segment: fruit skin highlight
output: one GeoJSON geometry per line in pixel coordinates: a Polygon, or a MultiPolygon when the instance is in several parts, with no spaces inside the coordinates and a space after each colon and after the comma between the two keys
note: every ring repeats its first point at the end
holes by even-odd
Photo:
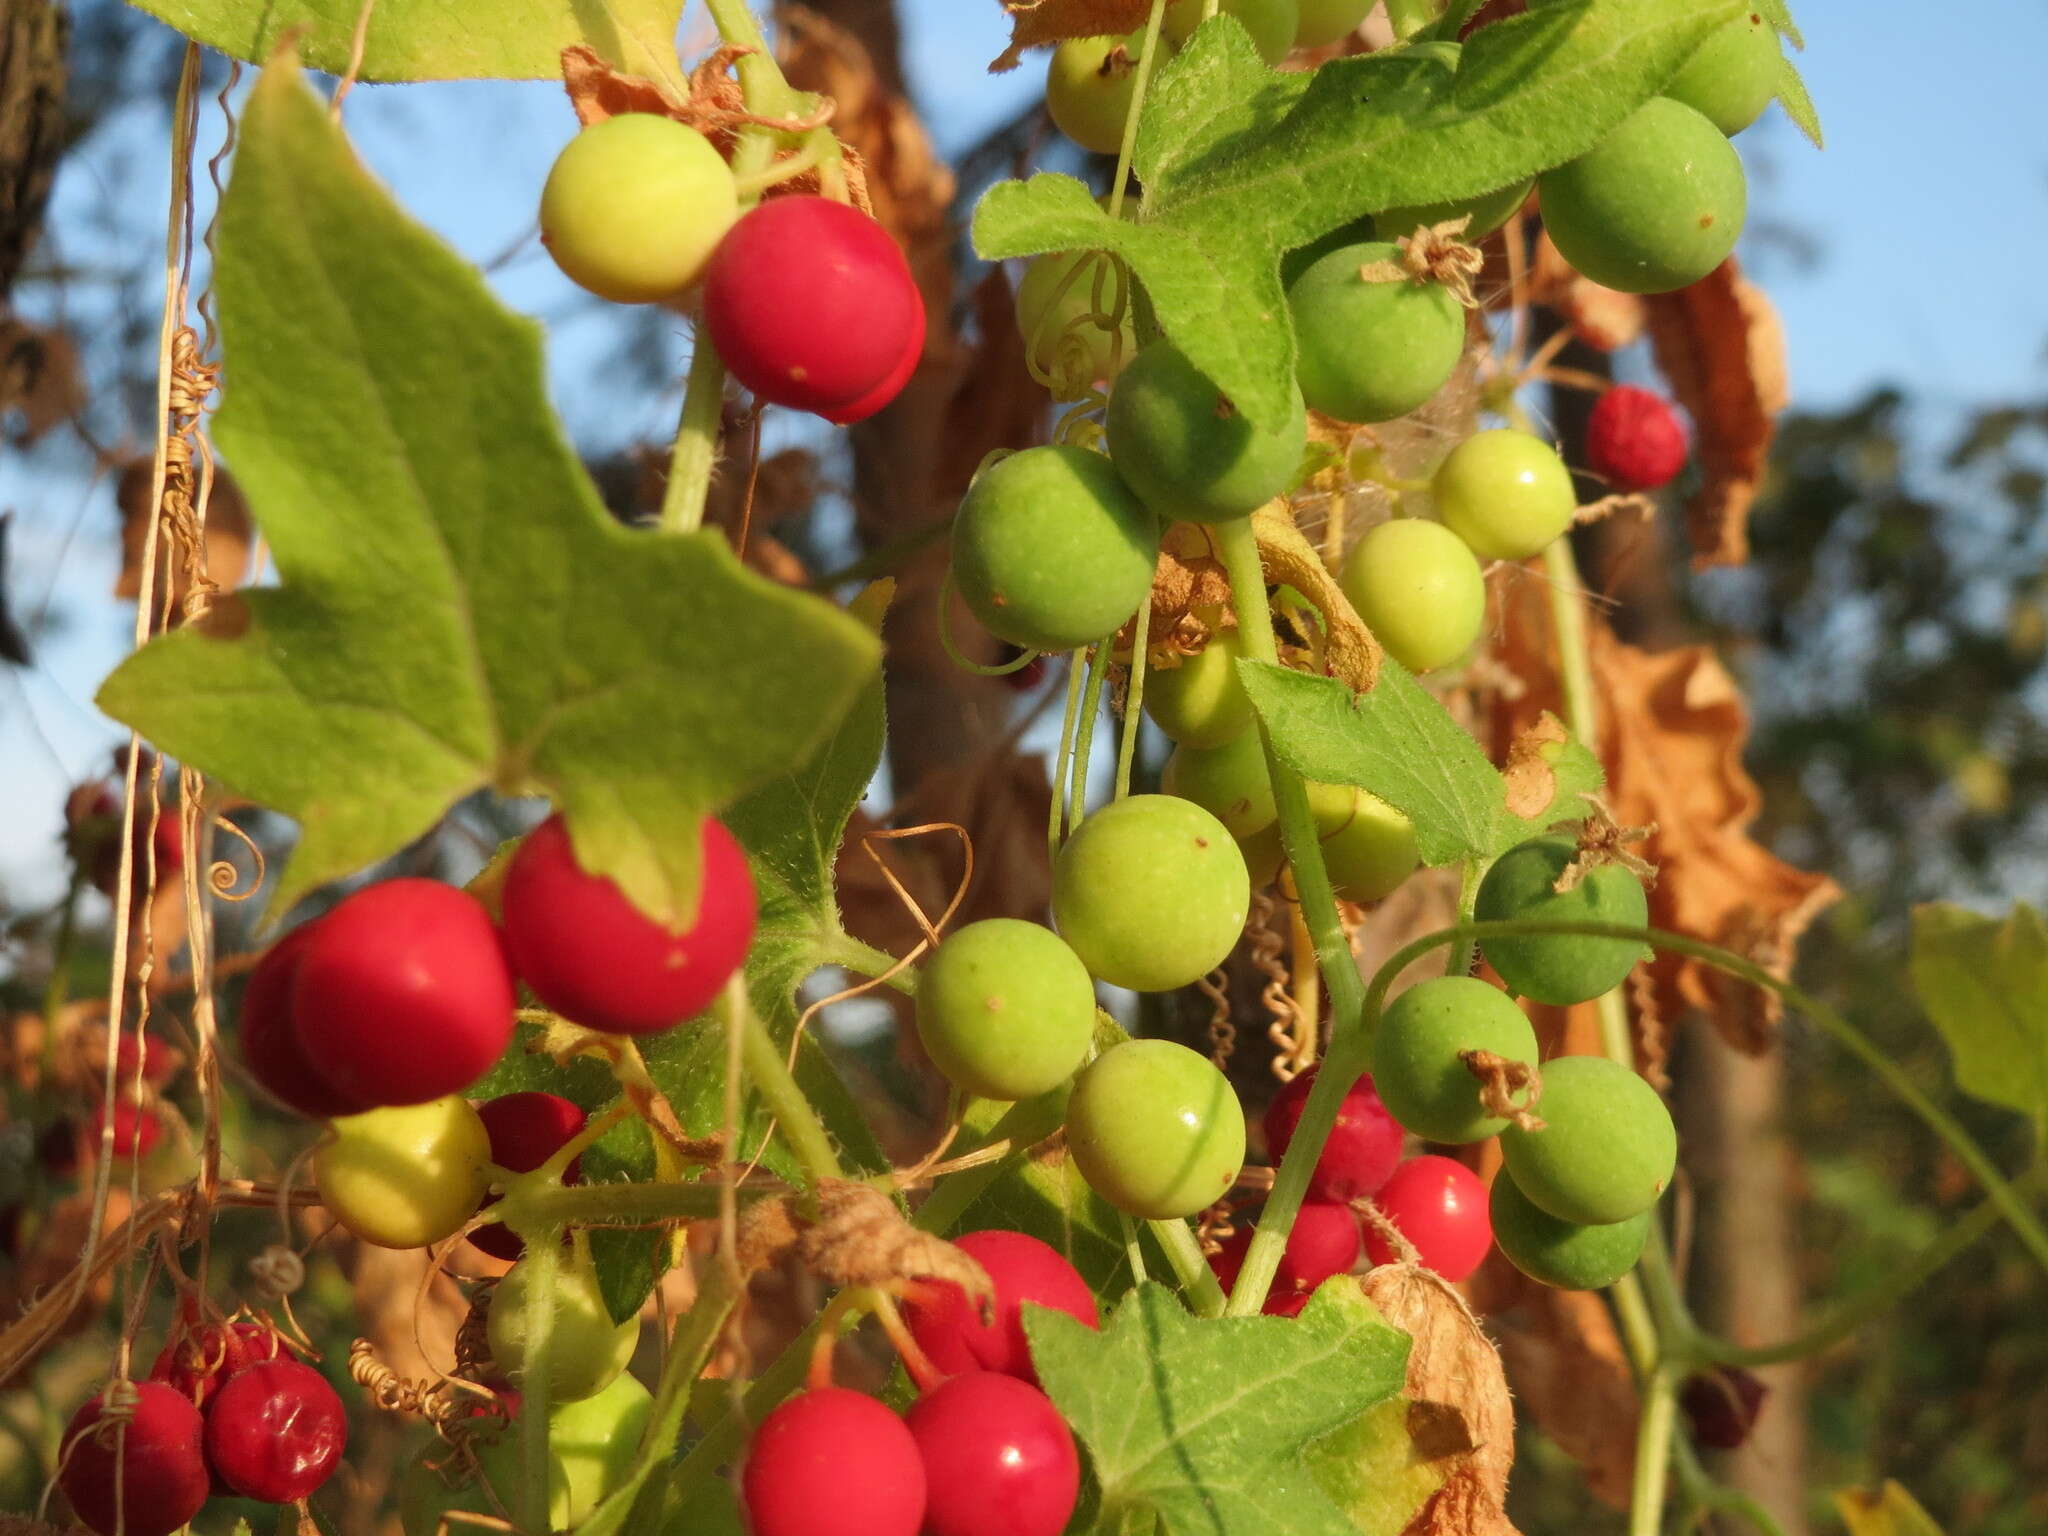
{"type": "Polygon", "coordinates": [[[927,1497],[923,1536],[1060,1536],[1072,1515],[1079,1491],[1080,1464],[1072,1433],[1044,1392],[1009,1375],[978,1370],[954,1376],[925,1392],[906,1414],[905,1423],[918,1447],[926,1474],[927,1497]]]}
{"type": "Polygon", "coordinates": [[[1554,449],[1529,434],[1506,428],[1480,431],[1454,448],[1432,476],[1431,489],[1439,519],[1481,559],[1519,561],[1539,553],[1571,526],[1578,503],[1570,474],[1554,449]]]}
{"type": "Polygon", "coordinates": [[[1106,1051],[1080,1075],[1069,1102],[1066,1124],[1068,1151],[1090,1186],[1114,1207],[1134,1217],[1170,1220],[1195,1214],[1227,1191],[1244,1163],[1245,1119],[1231,1084],[1206,1057],[1171,1041],[1141,1038],[1121,1043],[1106,1051]]]}

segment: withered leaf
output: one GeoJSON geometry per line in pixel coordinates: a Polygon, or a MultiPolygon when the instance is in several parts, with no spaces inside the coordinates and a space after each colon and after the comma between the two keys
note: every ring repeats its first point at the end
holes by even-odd
{"type": "Polygon", "coordinates": [[[1149,0],[1005,0],[1004,7],[1011,20],[1012,38],[1008,48],[988,66],[992,74],[1015,69],[1027,48],[1049,46],[1070,38],[1105,36],[1130,32],[1145,23],[1150,9],[1149,0]]]}

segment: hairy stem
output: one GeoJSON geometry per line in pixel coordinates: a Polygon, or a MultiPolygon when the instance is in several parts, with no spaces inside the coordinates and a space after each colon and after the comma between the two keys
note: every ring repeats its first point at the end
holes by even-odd
{"type": "Polygon", "coordinates": [[[553,1528],[549,1512],[548,1445],[554,1315],[562,1245],[559,1227],[520,1232],[527,1245],[522,1261],[527,1273],[524,1313],[524,1373],[520,1381],[522,1474],[519,1480],[519,1524],[526,1532],[545,1532],[553,1528]]]}
{"type": "Polygon", "coordinates": [[[824,1127],[785,1062],[785,1047],[778,1043],[742,991],[735,988],[733,1005],[739,1007],[742,1038],[742,1057],[746,1074],[778,1123],[779,1132],[814,1181],[845,1178],[839,1158],[824,1127]]]}
{"type": "Polygon", "coordinates": [[[723,412],[725,367],[706,331],[698,328],[677,435],[674,442],[660,516],[660,527],[668,533],[688,533],[700,528],[717,455],[723,412]]]}
{"type": "MultiPolygon", "coordinates": [[[[1346,1090],[1368,1063],[1371,1029],[1359,974],[1342,929],[1303,779],[1276,754],[1264,721],[1259,724],[1278,810],[1283,843],[1331,1006],[1332,1041],[1325,1070],[1319,1072],[1232,1291],[1228,1309],[1231,1315],[1257,1315],[1262,1307],[1317,1160],[1334,1125],[1346,1090]]],[[[1214,525],[1211,532],[1229,579],[1245,656],[1276,665],[1278,654],[1256,540],[1249,517],[1214,525]]]]}
{"type": "MultiPolygon", "coordinates": [[[[1458,917],[1461,922],[1470,922],[1475,914],[1478,889],[1492,860],[1470,857],[1462,865],[1458,903],[1458,917]]],[[[1463,977],[1470,973],[1476,954],[1477,944],[1467,936],[1454,944],[1446,965],[1446,976],[1463,977]]]]}
{"type": "Polygon", "coordinates": [[[1153,1220],[1147,1224],[1168,1258],[1190,1307],[1198,1317],[1211,1318],[1223,1315],[1226,1305],[1226,1297],[1192,1227],[1183,1220],[1153,1220]]]}
{"type": "MultiPolygon", "coordinates": [[[[1140,119],[1158,46],[1166,0],[1152,0],[1144,30],[1141,56],[1134,71],[1131,100],[1127,110],[1112,187],[1108,212],[1112,220],[1121,218],[1140,119]]],[[[1141,632],[1138,643],[1142,646],[1143,637],[1141,632]]],[[[1206,14],[1214,14],[1212,7],[1206,14]]]]}

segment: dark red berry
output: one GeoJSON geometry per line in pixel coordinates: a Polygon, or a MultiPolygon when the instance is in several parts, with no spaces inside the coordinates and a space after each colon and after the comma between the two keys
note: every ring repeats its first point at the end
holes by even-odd
{"type": "Polygon", "coordinates": [[[1652,490],[1668,483],[1682,470],[1689,452],[1687,432],[1670,403],[1653,392],[1622,384],[1603,393],[1591,412],[1586,433],[1586,451],[1589,467],[1616,491],[1629,492],[1652,490]]]}
{"type": "Polygon", "coordinates": [[[585,871],[578,863],[563,819],[557,814],[530,833],[513,858],[502,893],[506,948],[517,974],[551,1010],[589,1028],[633,1035],[666,1029],[706,1010],[744,959],[756,924],[756,897],[743,850],[719,821],[706,817],[701,829],[702,882],[697,911],[686,928],[669,929],[640,912],[611,879],[585,871]]]}
{"type": "Polygon", "coordinates": [[[922,1536],[1060,1536],[1072,1514],[1079,1490],[1079,1460],[1071,1432],[1045,1393],[1007,1374],[977,1371],[954,1376],[923,1395],[905,1417],[923,1461],[928,1494],[922,1536]]]}
{"type": "Polygon", "coordinates": [[[905,1315],[913,1336],[939,1370],[951,1374],[974,1370],[998,1371],[1036,1385],[1038,1379],[1022,1324],[1022,1304],[1029,1302],[1063,1311],[1091,1328],[1100,1327],[1096,1300],[1080,1273],[1054,1248],[1028,1235],[1003,1229],[968,1233],[955,1243],[984,1266],[994,1285],[994,1321],[984,1325],[976,1305],[961,1287],[951,1282],[922,1282],[906,1298],[905,1315]]]}
{"type": "Polygon", "coordinates": [[[918,1446],[904,1422],[878,1400],[844,1388],[826,1387],[791,1398],[766,1417],[750,1441],[741,1480],[742,1497],[751,1536],[918,1536],[926,1507],[926,1478],[918,1446]]]}
{"type": "Polygon", "coordinates": [[[60,1116],[36,1133],[35,1154],[38,1163],[53,1178],[67,1178],[76,1172],[82,1163],[81,1129],[77,1121],[68,1116],[60,1116]]]}
{"type": "MultiPolygon", "coordinates": [[[[1357,1262],[1360,1250],[1359,1219],[1347,1205],[1307,1200],[1298,1211],[1271,1287],[1265,1310],[1276,1311],[1275,1302],[1289,1295],[1307,1295],[1332,1276],[1348,1272],[1357,1262]]],[[[1255,1228],[1239,1228],[1210,1261],[1226,1291],[1233,1288],[1255,1228]]]]}
{"type": "MultiPolygon", "coordinates": [[[[1493,1245],[1487,1186],[1468,1167],[1448,1157],[1422,1154],[1403,1163],[1375,1196],[1375,1204],[1417,1251],[1421,1264],[1448,1280],[1457,1282],[1471,1275],[1493,1245]]],[[[1397,1254],[1369,1220],[1365,1225],[1365,1246],[1374,1266],[1394,1261],[1397,1254]]]]}
{"type": "MultiPolygon", "coordinates": [[[[513,1172],[529,1172],[537,1168],[584,1128],[588,1116],[571,1101],[546,1092],[521,1092],[498,1097],[477,1107],[490,1138],[491,1161],[513,1172]]],[[[469,1240],[486,1253],[507,1261],[516,1261],[524,1251],[522,1239],[501,1223],[492,1223],[469,1233],[469,1240]]],[[[568,1185],[580,1181],[580,1158],[570,1161],[562,1181],[568,1185]]]]}
{"type": "MultiPolygon", "coordinates": [[[[1344,1202],[1377,1194],[1400,1161],[1404,1133],[1384,1106],[1369,1074],[1360,1076],[1343,1099],[1336,1122],[1319,1158],[1308,1190],[1311,1199],[1344,1202]]],[[[1263,1119],[1269,1159],[1277,1165],[1285,1156],[1315,1080],[1318,1068],[1312,1067],[1285,1084],[1269,1105],[1263,1119]]]]}
{"type": "Polygon", "coordinates": [[[344,1093],[313,1066],[302,1047],[291,1017],[297,969],[320,923],[316,920],[296,928],[275,943],[252,970],[243,993],[238,1028],[242,1060],[259,1085],[288,1108],[316,1119],[360,1112],[374,1106],[344,1093]]]}
{"type": "Polygon", "coordinates": [[[1689,1421],[1693,1437],[1703,1447],[1733,1451],[1747,1442],[1753,1432],[1769,1388],[1750,1371],[1736,1367],[1718,1367],[1688,1378],[1681,1389],[1680,1403],[1689,1421]]]}
{"type": "Polygon", "coordinates": [[[203,1422],[194,1404],[167,1386],[147,1381],[135,1384],[134,1413],[124,1426],[115,1420],[103,1422],[102,1393],[80,1408],[67,1427],[60,1485],[79,1520],[101,1536],[114,1536],[118,1528],[126,1536],[167,1536],[194,1519],[209,1494],[209,1476],[202,1448],[203,1422]]]}
{"type": "Polygon", "coordinates": [[[741,217],[724,238],[705,271],[704,312],[709,335],[734,376],[762,400],[851,420],[886,404],[886,387],[898,373],[906,380],[915,365],[909,354],[924,318],[922,298],[900,249],[877,222],[852,207],[822,197],[790,196],[770,200],[741,217]]]}
{"type": "Polygon", "coordinates": [[[222,1386],[205,1415],[204,1449],[212,1467],[237,1494],[267,1502],[290,1503],[306,1497],[327,1481],[343,1453],[347,1436],[346,1414],[339,1396],[318,1371],[297,1361],[283,1360],[250,1367],[222,1386]]]}
{"type": "Polygon", "coordinates": [[[394,1106],[424,1103],[461,1091],[499,1059],[513,1035],[516,993],[498,934],[482,904],[462,890],[428,879],[400,878],[359,889],[321,919],[298,960],[291,988],[291,1021],[307,1063],[339,1093],[364,1106],[394,1106]]]}
{"type": "Polygon", "coordinates": [[[202,1323],[188,1321],[179,1325],[151,1368],[150,1379],[168,1386],[202,1409],[225,1383],[253,1366],[289,1358],[281,1337],[273,1328],[253,1321],[202,1323]]]}
{"type": "MultiPolygon", "coordinates": [[[[123,1101],[115,1105],[112,1118],[114,1155],[120,1159],[146,1158],[161,1140],[162,1126],[159,1116],[150,1108],[123,1101]]],[[[109,1124],[105,1107],[103,1103],[94,1110],[90,1145],[96,1148],[102,1144],[109,1124]]]]}

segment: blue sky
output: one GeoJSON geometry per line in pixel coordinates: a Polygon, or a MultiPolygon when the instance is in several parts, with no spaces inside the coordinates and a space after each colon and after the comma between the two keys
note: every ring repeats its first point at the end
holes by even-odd
{"type": "MultiPolygon", "coordinates": [[[[1943,24],[1940,9],[1898,0],[1794,0],[1809,46],[1801,63],[1828,130],[1829,150],[1815,154],[1776,112],[1739,141],[1752,172],[1753,220],[1795,227],[1818,244],[1811,267],[1753,240],[1747,253],[1784,313],[1799,404],[1837,404],[1882,381],[1897,381],[1942,410],[2048,391],[2048,286],[2035,275],[2048,242],[2048,99],[2038,75],[2048,51],[2048,7],[2037,0],[1992,0],[1969,8],[1967,26],[1943,24]]],[[[33,613],[50,591],[67,625],[42,649],[35,674],[0,684],[0,884],[16,900],[49,897],[62,877],[54,844],[65,787],[99,766],[116,733],[88,703],[98,679],[119,655],[132,617],[105,597],[116,564],[106,489],[0,462],[0,507],[17,509],[10,601],[33,613]]],[[[362,153],[408,206],[473,258],[486,261],[520,242],[551,158],[575,127],[560,89],[545,85],[459,84],[358,90],[347,117],[362,153]]],[[[578,438],[596,447],[665,437],[674,422],[674,394],[593,387],[620,344],[614,319],[576,294],[530,241],[495,274],[507,302],[547,320],[563,413],[578,438]]],[[[1030,63],[1006,78],[984,73],[1007,34],[996,0],[902,0],[911,84],[945,151],[961,149],[1039,90],[1043,66],[1030,63]]],[[[156,130],[115,128],[67,165],[55,195],[51,234],[66,261],[88,263],[113,241],[158,240],[164,184],[156,130]],[[124,182],[133,204],[110,204],[119,165],[140,167],[124,182]]],[[[688,346],[678,324],[663,339],[677,381],[688,346]]]]}

